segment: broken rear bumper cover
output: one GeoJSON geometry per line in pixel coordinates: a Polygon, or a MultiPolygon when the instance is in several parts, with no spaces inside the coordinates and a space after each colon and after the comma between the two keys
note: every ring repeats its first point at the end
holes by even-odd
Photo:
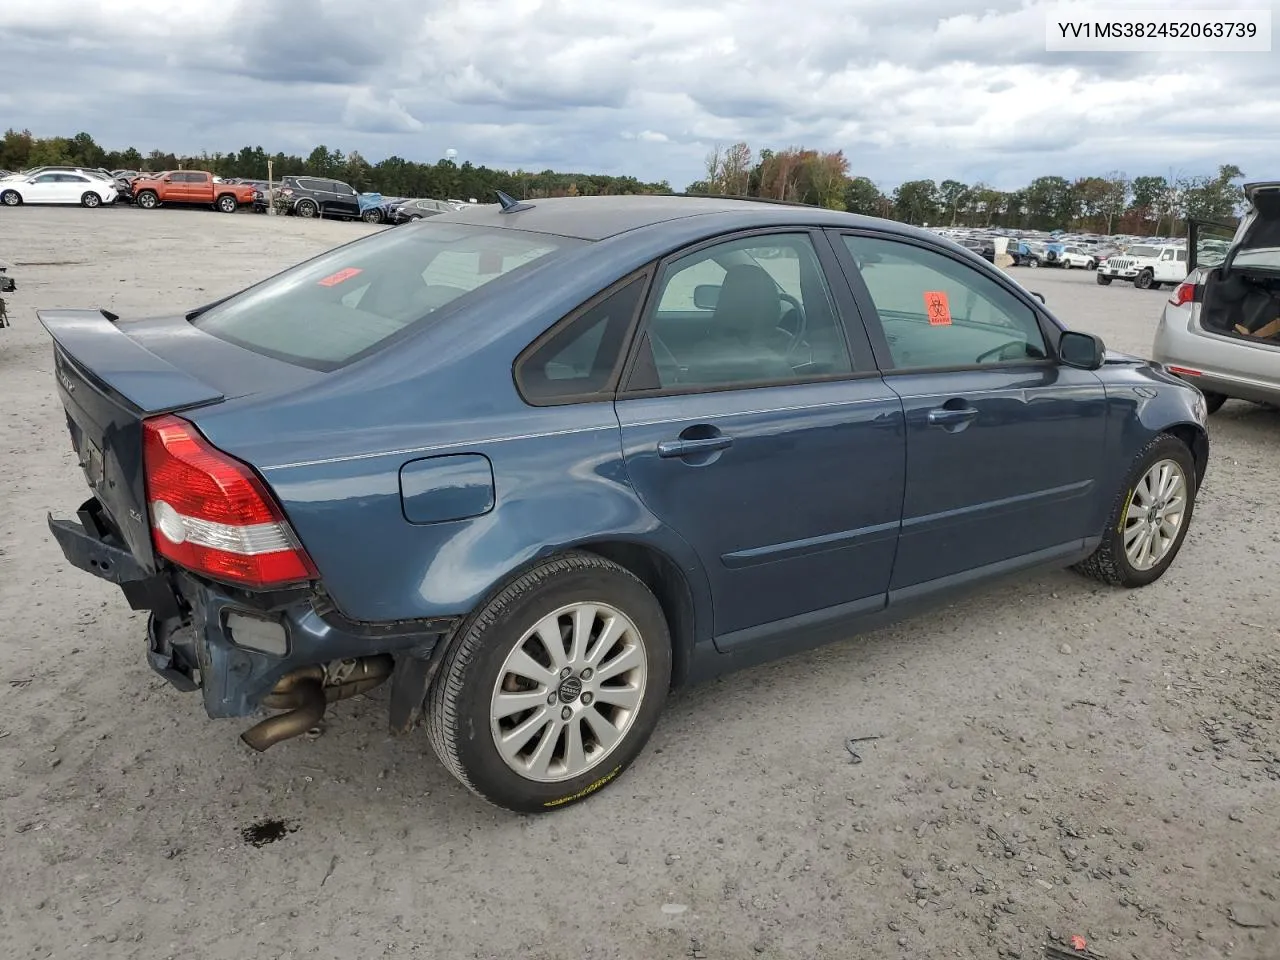
{"type": "Polygon", "coordinates": [[[421,702],[416,689],[396,690],[397,681],[425,688],[431,673],[423,667],[443,645],[439,642],[457,624],[457,618],[369,625],[347,620],[311,587],[257,594],[195,578],[175,568],[157,571],[144,568],[104,522],[100,505],[93,498],[80,507],[76,520],[48,517],[48,525],[69,564],[120,586],[132,609],[150,611],[146,632],[147,658],[152,668],[180,691],[200,690],[209,717],[237,717],[252,714],[284,676],[304,666],[387,653],[395,654],[398,666],[392,679],[393,728],[403,725],[395,715],[397,708],[416,711],[421,702]],[[401,662],[414,665],[402,671],[401,662]]]}

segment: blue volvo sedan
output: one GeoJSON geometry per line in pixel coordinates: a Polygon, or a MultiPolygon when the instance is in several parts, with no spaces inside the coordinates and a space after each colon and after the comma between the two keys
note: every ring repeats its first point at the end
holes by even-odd
{"type": "Polygon", "coordinates": [[[387,683],[391,729],[425,727],[442,762],[478,796],[515,811],[552,811],[611,783],[643,749],[671,688],[861,631],[998,577],[1045,566],[1071,566],[1112,586],[1142,587],[1166,572],[1185,538],[1208,459],[1204,397],[1154,363],[1107,352],[1097,337],[1065,329],[1040,300],[965,248],[906,225],[795,205],[671,196],[512,200],[379,233],[335,249],[225,299],[178,316],[126,320],[101,310],[43,310],[72,441],[93,494],[73,517],[48,522],[70,564],[119,585],[132,608],[147,611],[148,662],[177,688],[199,692],[212,718],[274,712],[242,735],[259,751],[318,725],[328,702],[387,683]]]}

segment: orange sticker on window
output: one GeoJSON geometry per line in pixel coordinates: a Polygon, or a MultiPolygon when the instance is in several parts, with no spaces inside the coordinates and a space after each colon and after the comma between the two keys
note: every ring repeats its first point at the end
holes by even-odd
{"type": "Polygon", "coordinates": [[[952,322],[947,295],[944,291],[929,291],[924,293],[924,298],[929,324],[938,326],[951,325],[952,322]]]}
{"type": "Polygon", "coordinates": [[[362,268],[346,268],[317,281],[320,286],[330,287],[339,284],[353,277],[358,275],[362,272],[362,268]]]}

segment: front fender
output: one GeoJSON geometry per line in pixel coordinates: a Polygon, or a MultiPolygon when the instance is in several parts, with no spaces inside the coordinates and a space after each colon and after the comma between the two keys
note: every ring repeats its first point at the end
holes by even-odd
{"type": "Polygon", "coordinates": [[[1185,441],[1191,450],[1196,465],[1198,485],[1203,483],[1207,470],[1209,454],[1209,441],[1206,425],[1207,414],[1202,396],[1197,389],[1166,372],[1158,364],[1112,355],[1100,373],[1106,386],[1111,414],[1110,437],[1111,455],[1108,459],[1113,472],[1112,487],[1117,490],[1123,482],[1136,454],[1161,433],[1170,433],[1185,441]]]}

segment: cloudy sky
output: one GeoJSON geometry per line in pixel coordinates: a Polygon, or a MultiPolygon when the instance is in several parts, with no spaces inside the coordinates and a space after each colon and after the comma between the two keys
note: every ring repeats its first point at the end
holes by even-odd
{"type": "MultiPolygon", "coordinates": [[[[1059,5],[1023,0],[230,0],[2,0],[4,48],[0,61],[0,122],[47,136],[87,130],[104,146],[189,152],[237,149],[246,144],[304,154],[319,142],[376,160],[392,154],[429,162],[456,148],[460,158],[497,167],[626,173],[683,187],[698,177],[711,145],[745,139],[754,149],[792,145],[844,150],[854,171],[889,187],[909,178],[953,178],[1013,188],[1040,174],[1212,172],[1221,162],[1235,162],[1251,177],[1280,177],[1280,54],[1053,54],[1045,51],[1045,16],[1059,5]]],[[[1272,8],[1274,0],[1111,0],[1104,10],[1272,8]]]]}

